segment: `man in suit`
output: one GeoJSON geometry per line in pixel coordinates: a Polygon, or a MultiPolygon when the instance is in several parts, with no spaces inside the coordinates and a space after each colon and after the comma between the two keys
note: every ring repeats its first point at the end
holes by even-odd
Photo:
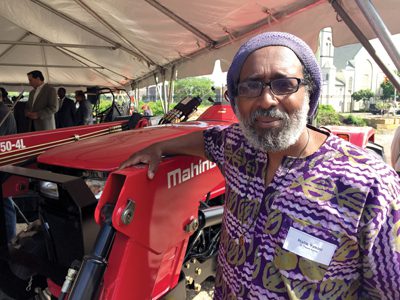
{"type": "Polygon", "coordinates": [[[56,128],[61,128],[73,126],[75,125],[75,121],[76,107],[74,101],[66,97],[66,92],[65,88],[61,87],[60,87],[57,92],[59,100],[59,109],[55,116],[56,124],[56,128]]]}
{"type": "Polygon", "coordinates": [[[87,100],[86,99],[84,92],[82,90],[78,90],[76,91],[75,92],[75,98],[77,103],[79,103],[79,108],[77,109],[76,116],[76,125],[89,125],[93,124],[92,107],[91,103],[87,100]]]}
{"type": "Polygon", "coordinates": [[[55,119],[54,115],[58,110],[59,106],[55,89],[46,83],[44,83],[44,77],[41,71],[35,70],[27,73],[29,83],[34,89],[30,92],[28,101],[25,108],[25,115],[30,121],[29,131],[51,130],[56,128],[55,123],[55,119]]]}

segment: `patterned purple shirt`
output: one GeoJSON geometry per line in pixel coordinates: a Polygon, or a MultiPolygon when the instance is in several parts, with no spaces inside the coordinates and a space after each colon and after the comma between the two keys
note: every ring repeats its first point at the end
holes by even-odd
{"type": "Polygon", "coordinates": [[[400,299],[400,186],[399,177],[388,165],[359,148],[331,134],[317,152],[305,158],[286,157],[268,187],[265,182],[268,159],[267,155],[249,145],[237,124],[226,128],[216,127],[205,132],[205,150],[209,159],[216,162],[226,179],[226,198],[218,260],[214,299],[400,299]]]}

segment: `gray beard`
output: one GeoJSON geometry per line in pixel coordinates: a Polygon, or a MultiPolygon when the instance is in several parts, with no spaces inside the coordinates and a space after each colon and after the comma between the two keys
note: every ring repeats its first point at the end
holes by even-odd
{"type": "Polygon", "coordinates": [[[291,146],[297,142],[307,123],[308,111],[309,110],[308,95],[303,103],[302,107],[291,115],[288,114],[279,110],[275,107],[267,110],[260,108],[251,113],[249,119],[244,119],[240,114],[239,110],[235,106],[235,112],[239,121],[239,124],[242,131],[250,144],[257,149],[267,152],[276,152],[288,149],[291,146]],[[278,128],[256,130],[254,125],[258,117],[270,117],[282,119],[282,126],[278,128]]]}

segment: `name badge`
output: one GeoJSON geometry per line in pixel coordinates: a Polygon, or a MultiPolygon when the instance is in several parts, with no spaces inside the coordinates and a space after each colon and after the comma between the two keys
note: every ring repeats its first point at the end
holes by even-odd
{"type": "Polygon", "coordinates": [[[337,247],[336,245],[325,241],[303,232],[297,229],[290,227],[286,238],[283,245],[284,249],[303,257],[308,259],[328,266],[337,247]]]}

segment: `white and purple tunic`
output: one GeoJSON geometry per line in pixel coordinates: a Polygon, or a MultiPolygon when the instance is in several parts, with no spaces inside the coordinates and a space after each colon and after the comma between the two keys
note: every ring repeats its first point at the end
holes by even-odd
{"type": "Polygon", "coordinates": [[[226,194],[222,233],[219,249],[215,295],[214,299],[400,299],[400,186],[399,177],[388,165],[359,148],[331,134],[317,152],[305,158],[285,157],[270,185],[265,184],[268,155],[250,146],[237,124],[226,128],[217,127],[204,132],[206,154],[210,160],[216,162],[226,179],[226,194]]]}

